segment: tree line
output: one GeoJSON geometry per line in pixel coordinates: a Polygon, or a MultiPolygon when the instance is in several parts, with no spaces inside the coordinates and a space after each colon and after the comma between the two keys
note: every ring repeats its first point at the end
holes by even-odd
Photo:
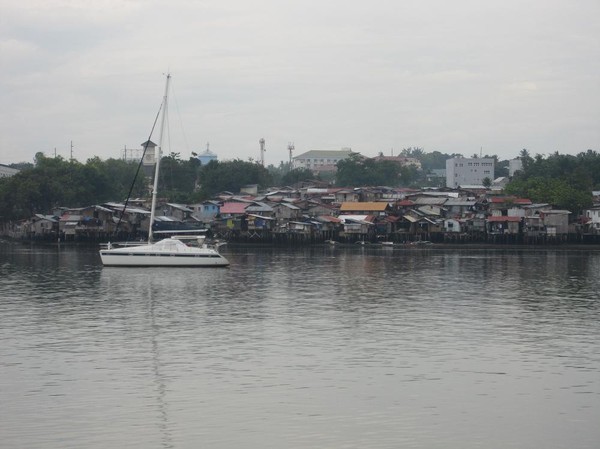
{"type": "Polygon", "coordinates": [[[559,208],[578,213],[583,209],[592,206],[593,202],[592,192],[600,189],[600,154],[590,149],[575,155],[566,155],[556,152],[546,157],[538,154],[533,157],[524,148],[519,155],[524,169],[517,172],[505,190],[508,193],[531,199],[532,201],[540,203],[548,203],[559,208]]]}
{"type": "MultiPolygon", "coordinates": [[[[159,185],[159,196],[173,202],[188,204],[207,199],[222,191],[237,192],[245,185],[256,184],[261,187],[293,185],[302,181],[329,181],[340,187],[367,186],[410,187],[441,186],[428,178],[427,173],[434,168],[445,168],[445,161],[460,154],[426,153],[421,148],[406,148],[400,154],[420,160],[423,170],[410,166],[402,166],[396,162],[362,157],[357,153],[340,162],[334,178],[322,179],[307,169],[290,169],[289,164],[282,162],[279,167],[265,167],[252,161],[233,160],[221,162],[214,161],[202,166],[197,158],[182,159],[178,153],[172,153],[162,158],[159,185]]],[[[33,164],[12,164],[22,170],[12,177],[0,179],[0,221],[28,218],[35,214],[48,214],[60,206],[79,207],[111,201],[124,201],[130,194],[132,198],[148,198],[151,192],[151,182],[140,170],[139,164],[118,159],[102,160],[96,156],[83,163],[58,157],[47,157],[42,153],[37,153],[33,164]]],[[[592,204],[592,190],[600,189],[600,154],[591,150],[575,155],[562,155],[557,152],[548,156],[536,155],[532,157],[526,149],[519,154],[524,167],[513,178],[506,189],[506,193],[528,198],[535,202],[543,202],[576,212],[592,204]]],[[[495,177],[508,176],[508,161],[500,161],[496,155],[486,156],[496,159],[495,177]]]]}

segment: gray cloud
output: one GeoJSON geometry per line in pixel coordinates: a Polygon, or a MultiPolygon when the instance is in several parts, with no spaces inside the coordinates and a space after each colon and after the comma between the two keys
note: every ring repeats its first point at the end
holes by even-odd
{"type": "Polygon", "coordinates": [[[122,146],[137,147],[146,138],[162,94],[162,72],[173,71],[174,101],[171,105],[171,149],[185,157],[209,143],[220,159],[258,157],[258,139],[267,139],[267,163],[287,160],[286,144],[294,140],[298,153],[312,149],[349,147],[368,155],[414,146],[451,153],[473,154],[483,147],[484,152],[510,158],[526,147],[533,153],[576,153],[591,148],[598,150],[600,32],[594,21],[600,10],[597,0],[568,1],[419,1],[329,2],[260,0],[255,2],[231,1],[102,1],[58,2],[0,0],[2,11],[0,34],[0,104],[0,163],[31,160],[37,151],[57,152],[67,158],[71,139],[75,144],[75,156],[83,161],[92,156],[119,157],[122,146]],[[186,136],[176,137],[182,127],[186,136]]]}

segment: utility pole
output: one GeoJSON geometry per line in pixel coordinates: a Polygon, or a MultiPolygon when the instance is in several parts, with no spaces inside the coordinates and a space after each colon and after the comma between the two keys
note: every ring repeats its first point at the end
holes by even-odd
{"type": "Polygon", "coordinates": [[[74,147],[73,142],[71,139],[70,146],[70,162],[74,161],[73,160],[73,149],[74,147]]]}

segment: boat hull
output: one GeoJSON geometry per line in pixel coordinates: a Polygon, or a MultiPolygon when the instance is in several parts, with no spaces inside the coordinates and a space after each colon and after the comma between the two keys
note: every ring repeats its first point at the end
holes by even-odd
{"type": "Polygon", "coordinates": [[[190,247],[176,239],[167,239],[157,243],[136,247],[131,247],[108,249],[100,250],[100,256],[104,266],[157,266],[166,267],[170,266],[181,267],[221,267],[229,265],[229,261],[214,249],[205,247],[190,247]]]}
{"type": "Polygon", "coordinates": [[[219,254],[213,255],[173,254],[151,253],[141,254],[112,253],[109,250],[100,252],[101,259],[104,266],[129,266],[134,267],[147,266],[168,267],[166,266],[185,267],[224,267],[229,265],[229,261],[219,254]]]}

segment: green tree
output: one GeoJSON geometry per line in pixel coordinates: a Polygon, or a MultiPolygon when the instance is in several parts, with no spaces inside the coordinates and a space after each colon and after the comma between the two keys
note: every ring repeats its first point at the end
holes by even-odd
{"type": "MultiPolygon", "coordinates": [[[[137,164],[114,160],[104,162],[97,158],[93,158],[82,164],[76,161],[67,161],[60,157],[48,158],[39,152],[35,158],[35,165],[26,168],[12,177],[3,179],[0,183],[0,206],[3,220],[27,218],[36,213],[47,214],[59,206],[78,207],[96,204],[111,200],[125,200],[137,168],[137,164]]],[[[134,194],[143,190],[143,180],[135,185],[134,194]]]]}
{"type": "Polygon", "coordinates": [[[250,184],[256,184],[263,188],[268,186],[272,183],[272,178],[268,170],[260,164],[240,160],[240,159],[224,162],[214,161],[209,162],[207,165],[202,166],[199,172],[199,180],[200,186],[198,199],[208,198],[222,191],[229,191],[236,193],[240,191],[241,187],[250,184]]]}
{"type": "Polygon", "coordinates": [[[315,179],[315,176],[311,170],[306,168],[298,168],[290,171],[284,175],[281,179],[281,184],[286,185],[292,185],[304,181],[309,181],[315,179]]]}
{"type": "Polygon", "coordinates": [[[592,196],[591,191],[584,191],[577,189],[570,185],[564,180],[545,177],[536,177],[534,178],[513,180],[505,189],[506,193],[530,199],[534,202],[541,203],[547,203],[559,208],[569,210],[573,212],[579,212],[592,204],[592,196]]]}
{"type": "Polygon", "coordinates": [[[387,160],[379,160],[363,157],[358,154],[352,154],[351,156],[338,162],[337,167],[336,180],[336,184],[342,186],[387,186],[394,187],[403,185],[406,186],[411,184],[415,179],[418,176],[414,167],[402,167],[398,162],[387,160]]]}
{"type": "Polygon", "coordinates": [[[162,158],[161,163],[158,188],[161,196],[169,198],[171,201],[184,203],[189,202],[193,199],[201,166],[200,162],[197,158],[193,157],[186,161],[182,160],[179,153],[170,153],[170,155],[162,158]]]}

